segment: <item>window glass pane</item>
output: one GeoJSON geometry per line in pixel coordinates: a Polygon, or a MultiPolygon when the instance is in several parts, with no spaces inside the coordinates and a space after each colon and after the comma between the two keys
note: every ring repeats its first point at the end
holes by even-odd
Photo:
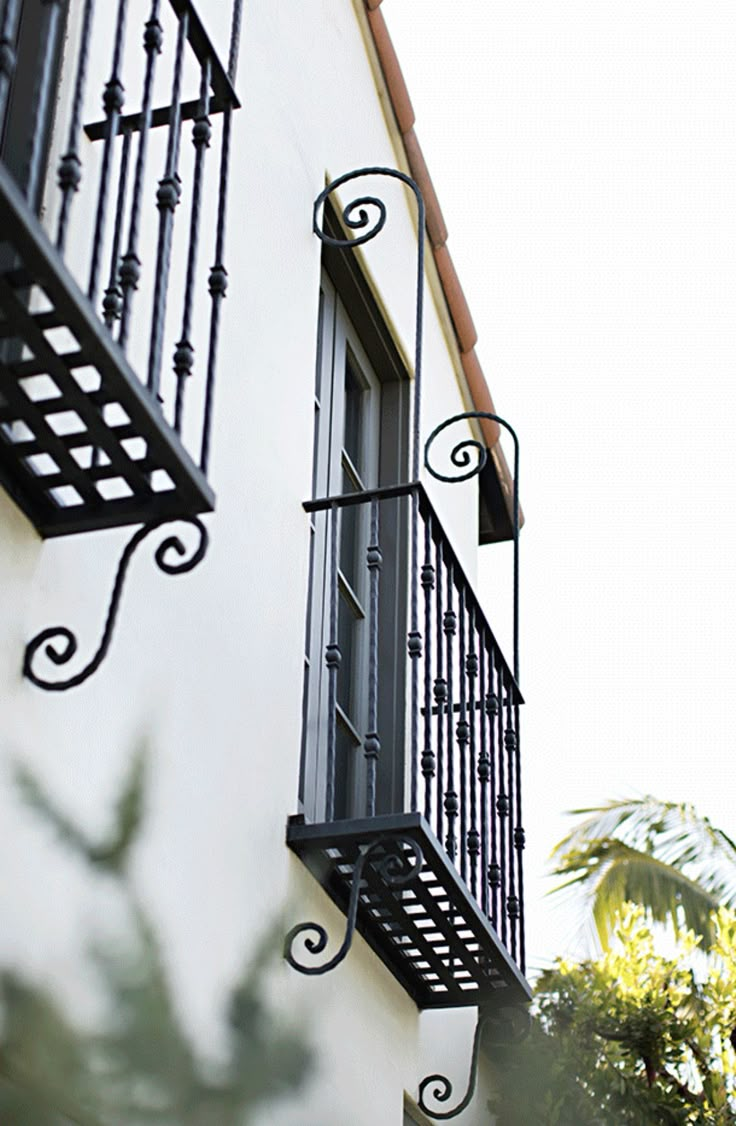
{"type": "Polygon", "coordinates": [[[354,789],[357,764],[356,759],[360,750],[360,746],[344,724],[338,717],[336,735],[335,762],[335,818],[340,819],[350,816],[352,811],[354,789]]]}
{"type": "Polygon", "coordinates": [[[361,569],[365,563],[367,505],[345,506],[341,512],[340,545],[340,569],[355,595],[359,595],[361,584],[361,569]]]}
{"type": "Polygon", "coordinates": [[[338,643],[341,655],[341,660],[337,680],[337,694],[338,702],[352,723],[357,723],[355,692],[355,669],[356,653],[362,621],[357,618],[353,607],[343,592],[340,590],[338,612],[338,643]]]}
{"type": "Polygon", "coordinates": [[[322,404],[322,369],[324,360],[323,349],[323,337],[325,329],[324,319],[325,315],[325,305],[324,292],[320,289],[319,302],[317,344],[317,355],[315,379],[313,450],[312,485],[312,496],[316,497],[318,493],[318,467],[322,404]]]}
{"type": "Polygon", "coordinates": [[[364,476],[363,455],[364,409],[367,392],[361,382],[355,367],[354,361],[349,351],[346,356],[344,389],[345,396],[344,431],[343,446],[351,461],[360,474],[364,476]]]}

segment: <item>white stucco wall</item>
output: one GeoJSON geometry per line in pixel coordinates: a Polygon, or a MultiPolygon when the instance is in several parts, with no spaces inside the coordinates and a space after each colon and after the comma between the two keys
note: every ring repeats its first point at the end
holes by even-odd
{"type": "MultiPolygon", "coordinates": [[[[285,818],[296,810],[300,743],[304,623],[308,562],[308,521],[301,504],[310,491],[315,348],[320,245],[311,232],[312,201],[326,180],[354,167],[400,163],[366,50],[362,5],[343,0],[249,0],[246,7],[238,85],[243,107],[235,116],[227,262],[230,286],[224,307],[210,479],[217,490],[217,511],[206,520],[212,542],[206,560],[189,575],[165,577],[152,564],[153,541],[142,546],[131,567],[110,655],[94,678],[68,693],[42,693],[20,676],[24,644],[41,629],[62,622],[78,633],[82,662],[97,644],[117,562],[130,528],[42,543],[29,522],[0,493],[0,886],[4,887],[0,961],[53,984],[72,1005],[93,997],[83,952],[90,933],[114,929],[120,909],[111,882],[92,878],[18,799],[11,777],[13,762],[26,762],[70,815],[92,835],[103,833],[133,749],[145,739],[150,757],[149,807],[131,878],[160,932],[183,1018],[192,1035],[205,1047],[217,1038],[223,998],[267,928],[315,918],[340,937],[345,921],[284,844],[285,818]]],[[[475,1012],[422,1015],[359,937],[348,959],[334,974],[307,980],[276,959],[270,989],[274,1004],[302,1020],[320,1060],[312,1084],[296,1101],[271,1105],[257,1121],[268,1126],[400,1126],[403,1093],[429,1072],[447,1072],[461,1094],[467,1073],[475,1012]]],[[[413,355],[415,221],[403,189],[384,190],[390,213],[387,229],[364,253],[372,281],[405,355],[413,355]]],[[[423,434],[448,415],[465,409],[455,356],[427,289],[423,434]]],[[[427,484],[471,579],[475,572],[477,486],[451,488],[427,484]]],[[[204,17],[214,8],[217,38],[223,37],[221,1],[201,2],[204,17]]],[[[90,85],[99,89],[106,76],[102,62],[93,57],[90,85]]],[[[476,1107],[456,1121],[480,1122],[476,1107]]]]}

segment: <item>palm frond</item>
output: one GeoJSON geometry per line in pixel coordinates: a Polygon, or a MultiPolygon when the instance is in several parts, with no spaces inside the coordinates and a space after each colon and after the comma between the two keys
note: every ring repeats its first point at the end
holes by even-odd
{"type": "Polygon", "coordinates": [[[644,904],[653,920],[692,928],[709,944],[713,937],[710,912],[720,905],[736,905],[736,846],[729,836],[701,817],[689,803],[663,802],[651,796],[572,811],[574,815],[588,815],[553,849],[554,875],[566,877],[556,890],[578,886],[587,893],[592,905],[597,932],[604,948],[610,939],[615,912],[628,900],[644,904]]]}

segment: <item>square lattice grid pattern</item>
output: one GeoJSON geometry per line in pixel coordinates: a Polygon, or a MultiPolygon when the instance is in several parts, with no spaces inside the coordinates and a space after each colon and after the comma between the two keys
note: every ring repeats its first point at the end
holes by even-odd
{"type": "Polygon", "coordinates": [[[211,511],[214,497],[204,477],[162,415],[157,404],[130,368],[121,350],[105,330],[0,166],[0,377],[0,480],[44,537],[211,511]]]}
{"type": "MultiPolygon", "coordinates": [[[[502,1006],[530,1000],[527,984],[492,927],[457,874],[421,814],[406,814],[361,821],[348,821],[308,826],[295,821],[288,826],[287,840],[342,910],[347,910],[355,865],[361,851],[376,842],[399,835],[417,842],[424,858],[421,873],[404,884],[392,884],[384,879],[380,866],[387,853],[382,844],[376,844],[363,868],[356,927],[422,1009],[476,1005],[502,1006]]],[[[402,846],[407,872],[413,860],[409,844],[402,846]]]]}

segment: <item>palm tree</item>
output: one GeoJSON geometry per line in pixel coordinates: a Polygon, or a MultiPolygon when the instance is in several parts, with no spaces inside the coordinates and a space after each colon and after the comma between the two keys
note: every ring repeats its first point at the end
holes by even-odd
{"type": "Polygon", "coordinates": [[[676,930],[686,927],[701,935],[706,949],[714,941],[711,913],[720,906],[736,907],[736,843],[687,803],[665,802],[648,795],[640,799],[612,801],[602,806],[570,811],[574,816],[586,816],[553,850],[554,874],[565,878],[557,890],[579,885],[591,900],[595,927],[603,949],[608,948],[616,912],[629,900],[643,905],[653,921],[671,924],[676,930]]]}

